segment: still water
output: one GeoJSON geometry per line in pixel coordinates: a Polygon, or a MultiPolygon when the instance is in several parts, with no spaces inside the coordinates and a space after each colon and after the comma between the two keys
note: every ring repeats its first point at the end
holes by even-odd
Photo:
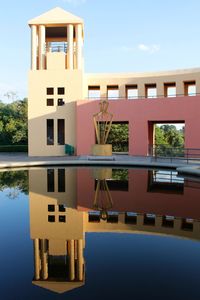
{"type": "Polygon", "coordinates": [[[40,168],[21,171],[0,172],[0,268],[0,300],[51,299],[181,299],[193,300],[200,299],[200,184],[200,180],[179,177],[175,171],[136,169],[64,168],[40,168]]]}

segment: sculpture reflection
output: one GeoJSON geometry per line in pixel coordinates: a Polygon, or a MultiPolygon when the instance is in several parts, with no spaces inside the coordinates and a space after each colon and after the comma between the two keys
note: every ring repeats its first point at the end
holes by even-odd
{"type": "Polygon", "coordinates": [[[189,186],[187,180],[175,178],[177,174],[165,173],[166,185],[161,184],[161,191],[149,188],[149,184],[159,183],[160,181],[154,171],[140,170],[92,169],[49,168],[51,169],[35,169],[29,171],[30,222],[30,232],[34,247],[34,275],[33,284],[55,292],[62,293],[85,285],[85,263],[84,259],[85,233],[96,232],[117,232],[154,234],[175,236],[200,240],[200,204],[199,200],[200,194],[200,184],[196,182],[195,189],[189,186]],[[169,198],[168,190],[173,191],[169,198]],[[166,194],[162,192],[166,187],[166,194]],[[176,193],[176,187],[180,192],[176,193]],[[180,182],[174,184],[176,180],[180,182]]]}
{"type": "Polygon", "coordinates": [[[110,191],[107,182],[108,179],[112,179],[112,169],[96,169],[93,173],[96,185],[95,188],[95,193],[93,207],[95,210],[100,211],[100,215],[102,220],[106,220],[108,219],[108,215],[107,211],[113,207],[113,203],[110,191]]]}

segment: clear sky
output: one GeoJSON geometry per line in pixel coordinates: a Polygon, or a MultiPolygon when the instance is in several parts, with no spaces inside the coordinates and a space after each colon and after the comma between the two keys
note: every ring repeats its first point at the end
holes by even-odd
{"type": "Polygon", "coordinates": [[[194,0],[187,1],[181,0],[169,0],[165,1],[157,0],[39,0],[22,0],[14,1],[8,0],[1,2],[0,15],[0,33],[1,37],[0,48],[0,99],[5,100],[4,94],[9,91],[16,91],[19,98],[27,97],[27,76],[30,65],[30,30],[27,24],[28,20],[33,18],[57,6],[83,18],[85,22],[85,41],[84,46],[85,68],[85,72],[136,72],[181,69],[187,68],[200,67],[200,0],[194,0]]]}

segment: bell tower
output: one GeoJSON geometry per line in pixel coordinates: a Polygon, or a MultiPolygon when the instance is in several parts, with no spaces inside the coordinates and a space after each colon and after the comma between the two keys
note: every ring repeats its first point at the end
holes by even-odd
{"type": "Polygon", "coordinates": [[[62,9],[57,7],[29,21],[29,25],[31,29],[31,66],[29,74],[29,107],[28,111],[29,149],[29,156],[50,155],[65,155],[65,145],[70,145],[72,149],[76,150],[76,140],[75,101],[83,98],[83,20],[62,9]]]}
{"type": "Polygon", "coordinates": [[[65,55],[65,62],[63,67],[68,70],[82,70],[83,66],[82,52],[83,44],[83,21],[82,19],[62,10],[61,8],[56,8],[40,16],[29,21],[29,25],[31,28],[31,70],[48,70],[48,56],[50,56],[50,53],[61,52],[65,55]]]}

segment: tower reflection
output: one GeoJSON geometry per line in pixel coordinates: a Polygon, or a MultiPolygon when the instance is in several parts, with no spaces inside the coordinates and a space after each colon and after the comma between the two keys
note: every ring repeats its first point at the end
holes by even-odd
{"type": "Polygon", "coordinates": [[[83,255],[83,250],[85,245],[84,228],[83,230],[84,218],[84,213],[75,209],[76,201],[76,170],[54,169],[41,169],[39,170],[30,170],[29,175],[30,218],[30,225],[31,237],[34,243],[34,275],[33,284],[59,293],[67,291],[83,285],[85,280],[85,265],[83,255]]]}

